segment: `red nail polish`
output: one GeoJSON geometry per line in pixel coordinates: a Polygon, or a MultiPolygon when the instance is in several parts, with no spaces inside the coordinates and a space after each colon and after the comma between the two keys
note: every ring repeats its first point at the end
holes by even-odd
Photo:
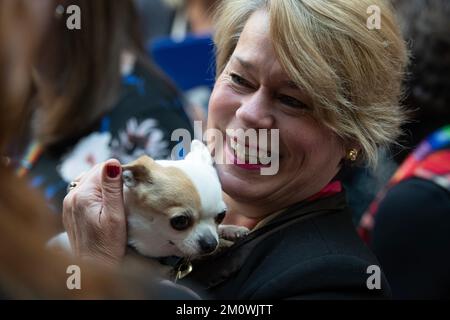
{"type": "Polygon", "coordinates": [[[108,165],[106,169],[108,177],[111,178],[116,178],[120,173],[120,167],[115,165],[108,165]]]}

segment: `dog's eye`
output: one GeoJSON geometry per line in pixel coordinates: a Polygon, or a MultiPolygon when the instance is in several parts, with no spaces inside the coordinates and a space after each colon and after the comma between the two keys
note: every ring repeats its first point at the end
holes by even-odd
{"type": "Polygon", "coordinates": [[[186,229],[190,226],[191,222],[191,219],[188,217],[183,215],[172,218],[170,221],[172,228],[174,228],[176,230],[181,231],[186,229]]]}
{"type": "Polygon", "coordinates": [[[217,224],[221,224],[225,217],[226,213],[226,211],[224,211],[220,213],[216,216],[215,221],[217,224]]]}

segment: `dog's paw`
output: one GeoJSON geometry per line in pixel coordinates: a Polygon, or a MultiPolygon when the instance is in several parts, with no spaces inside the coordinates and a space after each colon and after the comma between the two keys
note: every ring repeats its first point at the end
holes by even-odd
{"type": "Polygon", "coordinates": [[[235,241],[241,238],[247,236],[250,231],[248,228],[240,226],[230,225],[219,225],[219,233],[220,237],[226,240],[233,241],[235,241]]]}

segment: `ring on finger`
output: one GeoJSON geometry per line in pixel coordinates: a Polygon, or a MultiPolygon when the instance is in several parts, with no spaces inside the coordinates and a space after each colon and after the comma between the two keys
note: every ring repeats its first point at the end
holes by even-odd
{"type": "Polygon", "coordinates": [[[77,186],[77,182],[71,181],[73,182],[70,182],[67,188],[67,192],[69,192],[77,186]]]}

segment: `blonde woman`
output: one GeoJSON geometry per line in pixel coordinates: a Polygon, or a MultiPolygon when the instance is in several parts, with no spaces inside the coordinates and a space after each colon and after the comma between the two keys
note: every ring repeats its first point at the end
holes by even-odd
{"type": "MultiPolygon", "coordinates": [[[[360,240],[354,229],[339,175],[342,167],[357,164],[375,166],[377,161],[377,148],[395,141],[404,116],[398,104],[403,70],[407,60],[407,53],[390,6],[383,0],[226,0],[218,10],[215,40],[217,48],[217,79],[209,106],[208,127],[224,134],[224,149],[217,140],[209,142],[217,159],[225,158],[231,160],[217,166],[228,208],[224,223],[247,226],[252,232],[227,249],[193,264],[193,270],[183,281],[206,296],[227,299],[276,299],[385,298],[390,295],[389,287],[375,257],[360,240]],[[233,136],[227,137],[228,129],[279,129],[279,170],[274,176],[261,175],[254,165],[241,164],[237,158],[245,158],[259,147],[246,144],[233,136]],[[381,15],[381,29],[370,30],[367,26],[368,8],[376,4],[381,15]]],[[[104,212],[92,212],[94,199],[90,200],[83,185],[94,183],[85,179],[70,192],[65,202],[65,227],[72,232],[71,242],[80,252],[116,264],[121,260],[126,243],[111,243],[107,236],[108,226],[100,226],[95,236],[77,227],[86,223],[87,217],[104,212]],[[112,244],[100,249],[92,240],[112,244]]]]}

